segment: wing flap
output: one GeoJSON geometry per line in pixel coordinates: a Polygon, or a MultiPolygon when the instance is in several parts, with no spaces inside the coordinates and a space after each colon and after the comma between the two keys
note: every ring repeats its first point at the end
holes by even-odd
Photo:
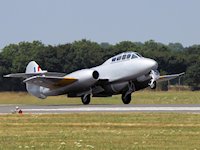
{"type": "Polygon", "coordinates": [[[63,87],[71,84],[77,81],[78,79],[68,77],[64,77],[48,76],[35,76],[31,77],[23,81],[23,82],[32,84],[45,87],[48,88],[63,87]]]}

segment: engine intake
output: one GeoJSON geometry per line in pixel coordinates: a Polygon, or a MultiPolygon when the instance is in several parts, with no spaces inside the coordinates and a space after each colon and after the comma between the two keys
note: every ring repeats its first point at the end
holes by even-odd
{"type": "Polygon", "coordinates": [[[94,79],[98,79],[99,77],[99,73],[96,71],[94,71],[92,75],[94,79]]]}
{"type": "Polygon", "coordinates": [[[72,86],[74,90],[80,90],[78,91],[82,90],[87,89],[89,88],[97,82],[99,78],[99,74],[98,71],[90,69],[81,69],[83,70],[79,70],[72,73],[66,76],[72,77],[77,79],[77,81],[70,86],[72,86]]]}

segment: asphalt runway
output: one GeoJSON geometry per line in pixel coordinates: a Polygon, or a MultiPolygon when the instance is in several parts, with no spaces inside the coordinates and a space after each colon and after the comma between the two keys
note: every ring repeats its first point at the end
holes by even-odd
{"type": "Polygon", "coordinates": [[[34,113],[39,114],[49,114],[54,113],[52,114],[63,113],[71,113],[90,112],[138,112],[187,112],[200,113],[200,104],[194,105],[189,105],[181,104],[173,105],[169,104],[155,105],[146,104],[142,105],[135,105],[131,104],[127,105],[80,105],[76,104],[70,105],[51,105],[45,106],[31,105],[15,105],[11,104],[13,105],[0,105],[0,114],[10,114],[15,113],[16,109],[16,106],[18,106],[20,110],[21,109],[23,113],[30,114],[34,113]]]}

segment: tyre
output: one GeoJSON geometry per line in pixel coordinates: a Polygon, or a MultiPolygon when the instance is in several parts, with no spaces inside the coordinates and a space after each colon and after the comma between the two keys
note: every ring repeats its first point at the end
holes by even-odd
{"type": "Polygon", "coordinates": [[[81,97],[82,102],[84,105],[88,105],[89,104],[91,99],[90,96],[90,95],[85,96],[85,95],[81,97]]]}
{"type": "Polygon", "coordinates": [[[149,87],[152,89],[156,89],[157,85],[156,81],[154,81],[152,85],[149,87]]]}
{"type": "Polygon", "coordinates": [[[131,101],[131,94],[128,94],[126,97],[125,94],[122,94],[122,100],[124,104],[129,104],[131,101]]]}

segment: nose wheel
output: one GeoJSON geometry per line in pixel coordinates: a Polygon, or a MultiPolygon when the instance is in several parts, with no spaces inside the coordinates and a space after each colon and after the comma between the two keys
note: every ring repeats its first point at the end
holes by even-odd
{"type": "Polygon", "coordinates": [[[157,84],[155,80],[151,85],[150,83],[150,88],[152,89],[156,89],[157,84]]]}
{"type": "Polygon", "coordinates": [[[88,105],[89,104],[91,99],[90,94],[86,95],[85,95],[81,97],[82,102],[84,105],[88,105]]]}
{"type": "Polygon", "coordinates": [[[156,89],[157,84],[156,81],[157,80],[159,79],[160,75],[158,71],[156,70],[151,70],[150,74],[149,75],[151,78],[149,85],[151,89],[156,89]]]}

